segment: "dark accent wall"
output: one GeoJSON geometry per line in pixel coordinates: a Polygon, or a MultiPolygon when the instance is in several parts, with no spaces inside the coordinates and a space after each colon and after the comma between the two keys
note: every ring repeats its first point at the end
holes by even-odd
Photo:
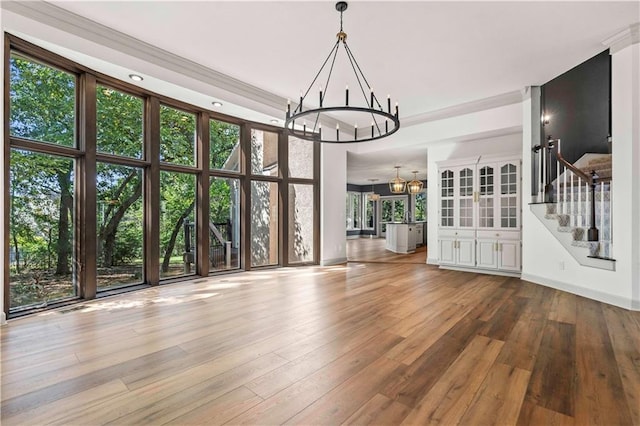
{"type": "Polygon", "coordinates": [[[541,105],[543,113],[549,116],[549,123],[542,126],[541,136],[545,139],[550,135],[561,140],[561,149],[563,156],[572,164],[586,153],[608,153],[610,149],[607,138],[611,133],[611,59],[608,49],[541,86],[541,105]]]}

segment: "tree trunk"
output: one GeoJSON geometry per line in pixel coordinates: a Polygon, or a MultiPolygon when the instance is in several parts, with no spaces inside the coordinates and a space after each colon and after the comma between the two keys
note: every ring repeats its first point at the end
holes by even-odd
{"type": "MultiPolygon", "coordinates": [[[[139,199],[142,193],[142,181],[139,180],[134,191],[124,202],[120,204],[114,215],[109,219],[100,232],[100,239],[104,241],[103,252],[103,259],[102,266],[107,267],[114,266],[114,254],[115,250],[116,234],[119,225],[129,207],[139,199]]],[[[121,186],[122,187],[130,181],[128,178],[121,186]]],[[[122,192],[119,188],[118,193],[122,192]]],[[[106,212],[110,213],[110,209],[106,212]]]]}
{"type": "Polygon", "coordinates": [[[16,266],[16,273],[19,274],[21,273],[20,268],[20,260],[19,247],[16,234],[14,231],[13,235],[14,245],[15,254],[16,266]]]}
{"type": "Polygon", "coordinates": [[[70,227],[71,227],[70,218],[73,207],[73,197],[70,191],[71,184],[70,180],[71,174],[71,170],[57,172],[61,192],[58,225],[58,237],[56,247],[57,256],[56,275],[63,275],[70,274],[71,270],[70,263],[72,247],[70,239],[72,233],[70,227]]]}
{"type": "Polygon", "coordinates": [[[168,272],[171,255],[175,246],[177,236],[180,230],[183,225],[184,221],[194,208],[194,202],[192,202],[188,208],[183,212],[174,226],[169,242],[164,255],[162,266],[162,272],[164,273],[168,272]]]}

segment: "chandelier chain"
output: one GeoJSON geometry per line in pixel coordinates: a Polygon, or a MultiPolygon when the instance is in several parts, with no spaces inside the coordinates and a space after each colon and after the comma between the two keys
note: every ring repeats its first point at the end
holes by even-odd
{"type": "MultiPolygon", "coordinates": [[[[326,81],[324,93],[322,95],[322,101],[324,101],[324,97],[325,97],[328,90],[329,83],[332,73],[336,59],[339,48],[339,40],[336,44],[336,46],[333,58],[326,81]]],[[[316,127],[318,123],[320,115],[320,113],[316,114],[316,118],[313,129],[314,133],[316,131],[316,127]]]]}
{"type": "MultiPolygon", "coordinates": [[[[357,61],[351,51],[345,40],[344,42],[345,50],[349,59],[351,63],[352,68],[356,77],[366,103],[367,97],[357,72],[356,67],[368,88],[372,88],[368,82],[357,61]]],[[[372,118],[379,133],[381,133],[380,127],[374,114],[371,113],[372,118]]],[[[380,108],[383,109],[374,93],[373,98],[380,108]]],[[[375,108],[372,102],[371,109],[375,108]]]]}
{"type": "MultiPolygon", "coordinates": [[[[329,54],[323,63],[323,64],[311,83],[306,91],[302,97],[302,100],[304,100],[318,78],[325,66],[332,54],[334,54],[334,61],[335,59],[334,49],[337,54],[337,50],[339,46],[339,41],[334,44],[334,45],[329,53],[329,54]]],[[[298,112],[298,108],[302,113],[302,104],[301,105],[300,103],[294,112],[298,112]]]]}

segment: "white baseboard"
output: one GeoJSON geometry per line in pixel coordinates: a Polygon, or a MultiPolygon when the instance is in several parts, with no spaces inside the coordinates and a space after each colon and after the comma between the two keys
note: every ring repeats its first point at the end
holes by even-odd
{"type": "Polygon", "coordinates": [[[4,312],[0,312],[0,325],[5,325],[7,323],[6,318],[6,314],[4,312]]]}
{"type": "Polygon", "coordinates": [[[439,263],[437,258],[427,258],[426,263],[427,264],[432,265],[436,265],[436,267],[439,263]]]}
{"type": "Polygon", "coordinates": [[[629,310],[640,311],[640,301],[636,301],[591,289],[584,288],[576,285],[530,274],[522,274],[521,279],[527,281],[553,288],[601,302],[609,304],[629,310]]]}
{"type": "Polygon", "coordinates": [[[341,264],[343,264],[347,262],[347,257],[342,257],[344,258],[325,259],[320,261],[320,265],[323,266],[331,266],[341,264]]]}
{"type": "Polygon", "coordinates": [[[517,272],[512,272],[496,270],[473,268],[460,267],[447,265],[441,265],[440,268],[443,269],[453,270],[463,272],[477,273],[491,275],[505,276],[519,278],[521,277],[521,274],[517,272]]]}

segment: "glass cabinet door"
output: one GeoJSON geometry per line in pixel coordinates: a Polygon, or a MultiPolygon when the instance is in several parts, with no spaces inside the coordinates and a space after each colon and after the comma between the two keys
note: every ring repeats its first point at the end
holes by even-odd
{"type": "Polygon", "coordinates": [[[473,177],[474,171],[470,168],[462,168],[459,173],[459,190],[458,219],[459,227],[463,228],[468,227],[474,227],[474,186],[473,177]]]}
{"type": "Polygon", "coordinates": [[[479,223],[478,227],[485,228],[494,228],[494,200],[495,196],[494,185],[494,173],[495,167],[486,165],[480,168],[478,172],[479,174],[479,209],[478,213],[479,223]]]}
{"type": "Polygon", "coordinates": [[[442,227],[454,227],[454,172],[451,170],[443,170],[440,174],[440,182],[441,192],[440,196],[441,200],[440,210],[440,218],[441,216],[440,225],[442,227]]]}
{"type": "Polygon", "coordinates": [[[500,226],[503,228],[516,228],[519,226],[518,209],[518,166],[512,163],[508,163],[500,166],[500,226]]]}

